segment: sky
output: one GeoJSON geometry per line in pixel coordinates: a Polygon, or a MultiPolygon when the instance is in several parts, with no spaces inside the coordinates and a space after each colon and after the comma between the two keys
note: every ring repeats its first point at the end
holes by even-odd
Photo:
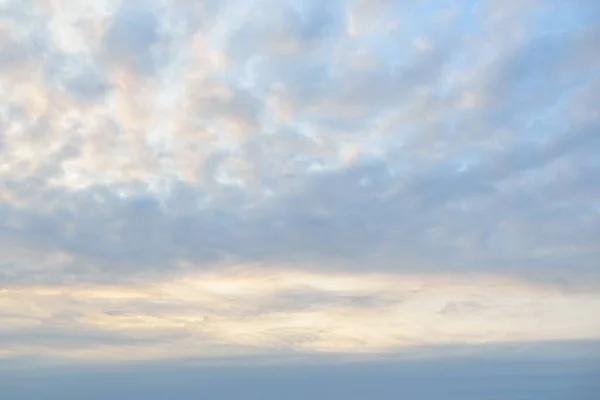
{"type": "Polygon", "coordinates": [[[600,1],[589,0],[0,0],[0,394],[1,399],[132,399],[193,398],[200,393],[214,399],[347,399],[411,397],[423,399],[593,399],[600,389],[600,323],[600,23],[600,1]]]}

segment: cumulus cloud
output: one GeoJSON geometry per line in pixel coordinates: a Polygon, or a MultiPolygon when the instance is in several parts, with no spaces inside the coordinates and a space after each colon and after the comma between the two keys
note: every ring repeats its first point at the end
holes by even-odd
{"type": "MultiPolygon", "coordinates": [[[[600,108],[597,6],[593,1],[458,1],[446,4],[412,1],[279,1],[193,2],[176,0],[146,1],[12,1],[0,3],[0,280],[6,291],[65,290],[72,285],[140,285],[254,262],[277,274],[285,267],[317,274],[442,274],[502,276],[540,285],[562,285],[575,293],[596,293],[600,281],[596,262],[600,256],[599,192],[600,108]]],[[[334,299],[319,290],[297,288],[276,299],[265,299],[264,307],[292,307],[289,317],[252,323],[285,330],[303,318],[316,326],[334,314],[356,329],[359,320],[388,321],[397,315],[379,310],[384,298],[334,299]],[[347,322],[346,313],[372,310],[347,322]],[[321,312],[301,315],[316,304],[321,312]]],[[[164,324],[167,332],[180,322],[104,307],[92,318],[112,324],[164,324]]],[[[470,299],[458,299],[439,314],[454,318],[461,309],[480,309],[470,299]]],[[[395,346],[394,332],[370,342],[371,331],[359,334],[363,341],[395,346]]],[[[244,322],[228,320],[218,335],[250,329],[244,322]]],[[[74,313],[61,318],[87,339],[74,313]]],[[[19,327],[31,317],[6,314],[19,327]]],[[[62,295],[55,294],[57,309],[68,308],[62,295]]],[[[336,345],[334,339],[324,339],[323,348],[336,345]]],[[[74,312],[87,316],[85,307],[76,306],[74,312]]]]}

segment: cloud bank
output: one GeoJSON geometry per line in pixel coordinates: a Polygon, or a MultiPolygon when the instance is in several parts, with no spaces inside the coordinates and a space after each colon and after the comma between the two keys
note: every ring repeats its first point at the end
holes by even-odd
{"type": "Polygon", "coordinates": [[[6,346],[0,357],[57,358],[78,361],[93,360],[99,362],[205,357],[250,356],[267,352],[281,356],[324,353],[359,354],[377,354],[402,351],[425,346],[528,342],[559,340],[594,340],[600,335],[597,316],[600,311],[599,293],[570,294],[551,288],[531,287],[515,282],[479,277],[469,282],[453,277],[333,274],[317,274],[298,271],[276,272],[246,267],[239,269],[185,276],[172,281],[153,282],[134,286],[32,286],[3,289],[0,293],[0,339],[6,346]]]}
{"type": "Polygon", "coordinates": [[[459,1],[444,3],[421,1],[218,1],[10,0],[0,2],[0,302],[2,356],[13,357],[42,351],[55,357],[63,345],[90,358],[112,356],[119,347],[128,355],[152,348],[149,357],[203,352],[272,351],[283,348],[305,351],[391,351],[399,346],[433,343],[598,338],[598,302],[600,245],[600,53],[599,6],[593,1],[459,1]]]}

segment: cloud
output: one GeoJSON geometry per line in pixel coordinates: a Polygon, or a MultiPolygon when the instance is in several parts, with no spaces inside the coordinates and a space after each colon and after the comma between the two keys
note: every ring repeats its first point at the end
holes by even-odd
{"type": "Polygon", "coordinates": [[[571,398],[592,399],[598,389],[597,342],[563,344],[543,343],[533,346],[479,346],[484,356],[470,357],[463,354],[432,359],[407,357],[400,360],[372,360],[363,363],[319,362],[293,367],[279,364],[253,365],[251,369],[243,362],[232,365],[208,365],[163,363],[159,365],[122,364],[118,366],[68,369],[57,372],[56,365],[45,365],[30,371],[23,371],[14,362],[0,381],[0,386],[7,399],[53,398],[74,399],[85,397],[94,400],[108,398],[144,398],[154,400],[175,396],[186,397],[199,393],[224,399],[237,399],[247,396],[270,400],[285,397],[293,400],[307,398],[324,399],[331,395],[348,399],[362,399],[366,395],[373,395],[381,398],[411,396],[426,399],[433,399],[457,395],[466,400],[490,400],[500,397],[509,398],[545,396],[551,400],[571,398]],[[564,350],[586,355],[583,359],[573,360],[563,354],[564,350]],[[425,383],[435,380],[435,385],[425,383]]]}
{"type": "Polygon", "coordinates": [[[84,361],[138,360],[147,358],[226,357],[231,351],[248,355],[259,353],[283,354],[290,351],[306,354],[323,352],[342,353],[374,353],[399,351],[425,345],[454,345],[529,341],[594,339],[599,333],[594,318],[600,303],[597,293],[563,293],[555,288],[526,285],[494,276],[471,276],[469,280],[448,275],[416,275],[313,273],[290,269],[276,271],[248,266],[243,268],[214,269],[200,274],[192,273],[167,281],[162,280],[126,285],[15,286],[3,289],[0,294],[2,308],[0,338],[12,349],[2,357],[24,357],[69,358],[84,361]],[[68,355],[59,355],[68,348],[68,355]]]}
{"type": "MultiPolygon", "coordinates": [[[[179,1],[33,1],[1,3],[0,40],[0,279],[7,293],[23,286],[35,297],[36,287],[66,291],[72,285],[134,287],[241,265],[261,265],[260,273],[279,274],[290,268],[320,277],[338,273],[356,278],[367,272],[397,276],[482,275],[519,280],[536,287],[561,286],[573,296],[597,292],[600,231],[598,224],[599,68],[595,2],[579,0],[570,2],[460,1],[445,6],[426,2],[300,1],[242,0],[231,3],[179,1]]],[[[245,346],[262,346],[256,329],[278,329],[275,342],[325,349],[361,343],[379,348],[396,345],[395,331],[382,337],[359,327],[359,319],[376,326],[396,318],[387,302],[405,304],[393,296],[339,294],[316,289],[310,285],[254,300],[258,311],[282,309],[294,318],[274,314],[252,323],[224,319],[218,330],[219,340],[230,341],[231,332],[248,331],[245,346]],[[300,321],[317,326],[330,317],[360,334],[355,338],[338,332],[324,339],[289,329],[300,321]]],[[[60,322],[81,330],[84,343],[92,319],[100,326],[162,326],[167,332],[179,323],[147,313],[134,313],[105,305],[101,310],[77,307],[60,322]]],[[[461,311],[480,302],[461,298],[448,305],[448,315],[461,321],[461,311]]],[[[5,316],[16,325],[40,322],[26,313],[5,316]]],[[[58,293],[56,311],[72,305],[58,293]]],[[[576,332],[589,337],[597,332],[587,325],[576,332]]],[[[225,300],[219,296],[209,298],[217,304],[225,300]]]]}
{"type": "Polygon", "coordinates": [[[111,58],[125,62],[129,64],[138,70],[142,70],[153,63],[152,56],[152,47],[159,41],[159,18],[156,11],[151,9],[155,8],[150,4],[139,1],[123,2],[120,8],[112,19],[111,24],[106,33],[104,46],[111,58]]]}

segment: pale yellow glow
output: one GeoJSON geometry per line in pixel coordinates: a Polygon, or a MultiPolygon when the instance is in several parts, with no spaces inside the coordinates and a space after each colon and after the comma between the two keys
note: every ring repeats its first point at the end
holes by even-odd
{"type": "Polygon", "coordinates": [[[493,276],[458,276],[391,274],[324,273],[252,267],[248,266],[186,275],[167,281],[135,286],[36,287],[4,288],[0,292],[0,332],[11,335],[17,343],[0,357],[11,357],[28,354],[34,351],[36,355],[99,359],[148,359],[170,357],[226,356],[291,349],[303,353],[326,352],[355,353],[390,352],[423,345],[600,338],[600,294],[592,293],[562,292],[549,287],[533,285],[493,276]],[[64,339],[40,339],[49,330],[64,339]],[[70,344],[60,351],[61,344],[70,344]]]}

